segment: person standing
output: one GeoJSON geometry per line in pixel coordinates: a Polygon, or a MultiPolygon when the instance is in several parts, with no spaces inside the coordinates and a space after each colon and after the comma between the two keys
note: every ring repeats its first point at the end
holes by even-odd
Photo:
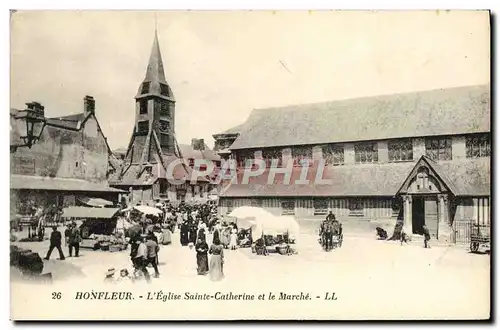
{"type": "Polygon", "coordinates": [[[430,248],[430,244],[429,243],[430,239],[431,239],[429,230],[427,226],[425,225],[423,226],[424,242],[424,248],[430,248]]]}
{"type": "Polygon", "coordinates": [[[234,224],[232,230],[231,228],[230,241],[230,249],[232,250],[236,250],[237,248],[237,233],[238,233],[237,229],[235,225],[234,224]]]}
{"type": "Polygon", "coordinates": [[[208,252],[209,248],[208,245],[204,239],[199,238],[195,247],[197,255],[197,271],[198,275],[205,275],[208,271],[208,252]]]}
{"type": "Polygon", "coordinates": [[[142,272],[146,280],[146,281],[150,282],[151,281],[150,276],[147,269],[148,261],[148,249],[145,243],[145,236],[141,234],[141,240],[138,246],[135,258],[134,259],[134,265],[136,265],[138,271],[142,272]]]}
{"type": "Polygon", "coordinates": [[[73,247],[75,251],[75,257],[79,257],[79,249],[81,240],[81,236],[80,231],[77,227],[76,223],[72,222],[71,229],[69,239],[69,256],[72,257],[73,247]]]}
{"type": "Polygon", "coordinates": [[[188,243],[193,243],[193,246],[196,242],[196,239],[198,226],[197,225],[193,219],[191,217],[191,220],[189,222],[189,230],[188,239],[188,243]]]}
{"type": "Polygon", "coordinates": [[[163,245],[167,245],[171,244],[172,240],[171,237],[171,232],[169,227],[167,224],[163,224],[162,227],[161,244],[163,245]]]}
{"type": "Polygon", "coordinates": [[[224,259],[224,249],[218,237],[214,237],[213,242],[208,252],[212,255],[210,261],[209,272],[210,280],[215,281],[221,281],[224,277],[223,269],[224,259]]]}
{"type": "Polygon", "coordinates": [[[151,263],[155,272],[154,277],[158,278],[160,274],[158,268],[158,262],[157,255],[159,251],[159,246],[155,240],[154,238],[154,234],[149,234],[146,242],[147,252],[147,264],[151,263]]]}
{"type": "Polygon", "coordinates": [[[65,244],[65,246],[68,246],[71,233],[72,225],[72,223],[69,223],[66,228],[64,232],[65,244]]]}
{"type": "Polygon", "coordinates": [[[327,221],[334,221],[336,219],[334,213],[333,215],[332,211],[329,211],[329,213],[326,218],[327,221]]]}
{"type": "Polygon", "coordinates": [[[46,256],[44,259],[49,260],[52,252],[54,248],[58,248],[57,249],[59,253],[60,260],[65,260],[65,259],[61,246],[62,241],[62,237],[61,232],[58,231],[56,226],[51,227],[53,230],[50,237],[50,246],[46,256]]]}
{"type": "Polygon", "coordinates": [[[187,246],[189,242],[189,236],[188,238],[189,229],[187,221],[185,221],[181,224],[180,231],[180,242],[182,246],[187,246]]]}
{"type": "Polygon", "coordinates": [[[197,233],[197,238],[203,240],[201,241],[206,241],[206,227],[205,223],[201,222],[199,226],[198,235],[197,233]]]}

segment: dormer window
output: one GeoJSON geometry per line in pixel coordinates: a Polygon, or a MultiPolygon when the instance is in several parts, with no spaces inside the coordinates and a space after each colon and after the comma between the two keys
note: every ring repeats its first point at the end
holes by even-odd
{"type": "Polygon", "coordinates": [[[167,85],[165,84],[160,83],[160,91],[161,95],[166,96],[168,97],[169,95],[169,90],[167,85]]]}
{"type": "Polygon", "coordinates": [[[145,82],[142,84],[141,93],[142,94],[148,94],[150,90],[150,82],[145,82]]]}

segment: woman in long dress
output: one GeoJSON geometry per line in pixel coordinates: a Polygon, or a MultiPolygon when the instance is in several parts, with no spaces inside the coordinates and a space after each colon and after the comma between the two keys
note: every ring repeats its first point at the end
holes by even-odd
{"type": "Polygon", "coordinates": [[[237,230],[234,226],[231,230],[230,241],[230,249],[232,250],[236,250],[237,248],[237,230]]]}
{"type": "Polygon", "coordinates": [[[229,247],[230,241],[231,231],[230,227],[225,227],[223,230],[222,234],[222,238],[221,242],[223,246],[223,247],[227,249],[229,247]]]}
{"type": "Polygon", "coordinates": [[[162,225],[161,244],[163,245],[167,245],[171,244],[172,240],[171,238],[171,234],[170,230],[166,224],[165,224],[163,225],[162,225]]]}
{"type": "Polygon", "coordinates": [[[183,222],[181,225],[180,232],[180,242],[182,246],[187,246],[189,242],[188,237],[188,233],[189,231],[187,222],[183,222]]]}
{"type": "Polygon", "coordinates": [[[223,269],[224,259],[224,249],[218,237],[214,237],[214,239],[209,251],[211,255],[209,271],[210,280],[215,281],[221,281],[224,277],[223,269]]]}
{"type": "Polygon", "coordinates": [[[198,239],[197,243],[195,247],[197,254],[197,271],[198,275],[205,275],[208,271],[208,244],[202,239],[198,239]]]}

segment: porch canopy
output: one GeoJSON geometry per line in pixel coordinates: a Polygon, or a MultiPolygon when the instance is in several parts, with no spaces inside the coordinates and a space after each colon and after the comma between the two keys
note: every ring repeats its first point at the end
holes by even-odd
{"type": "Polygon", "coordinates": [[[100,198],[92,198],[84,196],[77,197],[77,199],[80,203],[92,207],[108,207],[113,205],[113,202],[100,198]]]}
{"type": "Polygon", "coordinates": [[[114,218],[119,211],[119,208],[98,208],[90,207],[72,206],[69,207],[65,208],[64,207],[62,217],[65,218],[70,218],[93,219],[110,219],[114,218]]]}
{"type": "Polygon", "coordinates": [[[124,193],[128,193],[125,191],[110,187],[104,183],[96,183],[84,180],[78,179],[63,178],[21,175],[16,175],[14,174],[10,176],[10,189],[23,190],[44,190],[67,191],[82,191],[101,192],[124,193]]]}

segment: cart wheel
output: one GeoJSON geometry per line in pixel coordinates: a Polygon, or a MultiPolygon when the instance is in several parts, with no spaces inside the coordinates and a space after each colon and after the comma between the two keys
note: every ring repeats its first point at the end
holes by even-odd
{"type": "Polygon", "coordinates": [[[472,252],[477,252],[479,247],[479,243],[477,242],[472,242],[471,241],[470,248],[472,252]]]}

